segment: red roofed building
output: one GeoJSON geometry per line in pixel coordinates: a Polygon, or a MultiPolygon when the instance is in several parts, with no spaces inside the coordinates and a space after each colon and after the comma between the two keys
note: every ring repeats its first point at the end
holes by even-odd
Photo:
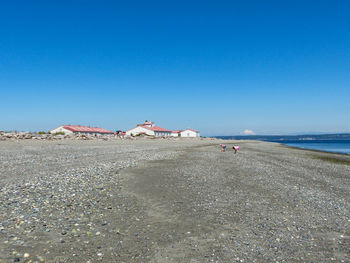
{"type": "Polygon", "coordinates": [[[200,135],[199,131],[197,131],[193,129],[189,129],[191,128],[184,130],[180,132],[180,137],[200,137],[200,135]]]}
{"type": "Polygon", "coordinates": [[[154,122],[151,122],[146,120],[144,124],[139,124],[142,126],[154,127],[154,122]]]}
{"type": "Polygon", "coordinates": [[[145,123],[143,124],[138,124],[136,127],[126,131],[126,135],[132,136],[136,136],[137,135],[142,134],[159,137],[170,137],[168,136],[177,137],[200,137],[200,135],[199,131],[198,131],[191,129],[172,131],[156,126],[153,122],[145,121],[145,123]]]}
{"type": "Polygon", "coordinates": [[[145,121],[145,123],[143,124],[139,124],[134,128],[131,129],[127,131],[126,132],[127,135],[135,136],[141,134],[142,134],[159,137],[167,137],[171,136],[171,131],[161,127],[157,126],[155,126],[153,122],[145,121]]]}
{"type": "Polygon", "coordinates": [[[174,130],[176,131],[172,131],[171,136],[174,137],[180,137],[181,130],[174,130]]]}
{"type": "Polygon", "coordinates": [[[66,134],[78,133],[85,134],[113,134],[113,132],[105,129],[103,128],[96,127],[92,127],[76,125],[62,125],[50,131],[50,133],[55,133],[62,132],[66,134]]]}

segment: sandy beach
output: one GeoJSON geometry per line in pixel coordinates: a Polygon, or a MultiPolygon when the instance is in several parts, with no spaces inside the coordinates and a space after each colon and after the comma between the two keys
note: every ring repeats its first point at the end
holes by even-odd
{"type": "Polygon", "coordinates": [[[76,141],[72,140],[52,141],[0,141],[0,262],[330,262],[350,262],[350,156],[295,149],[275,143],[251,141],[225,141],[229,149],[224,153],[219,150],[220,140],[181,140],[151,139],[121,140],[107,141],[76,141]],[[237,155],[232,149],[233,144],[239,144],[241,149],[237,155]]]}

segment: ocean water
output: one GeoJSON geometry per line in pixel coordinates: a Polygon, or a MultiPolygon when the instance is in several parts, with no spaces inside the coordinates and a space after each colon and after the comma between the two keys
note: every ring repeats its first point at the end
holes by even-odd
{"type": "MultiPolygon", "coordinates": [[[[325,136],[313,136],[307,136],[217,136],[217,138],[226,139],[231,140],[229,139],[246,140],[246,139],[253,140],[257,140],[273,142],[279,143],[298,148],[316,150],[328,152],[341,153],[346,154],[350,154],[350,138],[342,139],[328,139],[330,138],[324,139],[319,139],[319,137],[327,137],[325,136]]],[[[326,136],[330,137],[329,135],[326,136]]]]}
{"type": "Polygon", "coordinates": [[[281,141],[279,142],[289,146],[301,148],[306,149],[318,150],[322,151],[340,153],[350,154],[350,141],[346,140],[334,140],[326,141],[322,140],[318,141],[314,140],[316,141],[281,141]]]}

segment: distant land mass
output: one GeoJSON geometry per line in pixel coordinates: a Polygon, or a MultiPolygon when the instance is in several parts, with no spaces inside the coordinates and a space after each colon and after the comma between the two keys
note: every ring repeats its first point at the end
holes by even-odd
{"type": "Polygon", "coordinates": [[[224,139],[231,140],[229,139],[244,140],[257,140],[274,142],[293,141],[315,141],[313,140],[322,141],[329,141],[340,140],[338,141],[350,140],[350,133],[341,133],[337,134],[317,134],[293,135],[248,135],[226,136],[213,136],[216,138],[224,139]]]}

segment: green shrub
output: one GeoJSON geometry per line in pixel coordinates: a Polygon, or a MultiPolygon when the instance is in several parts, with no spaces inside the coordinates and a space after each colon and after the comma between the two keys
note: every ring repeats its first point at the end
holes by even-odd
{"type": "Polygon", "coordinates": [[[38,134],[45,134],[47,133],[43,131],[39,131],[38,134]]]}
{"type": "Polygon", "coordinates": [[[65,133],[63,132],[57,132],[53,135],[65,135],[65,133]]]}

